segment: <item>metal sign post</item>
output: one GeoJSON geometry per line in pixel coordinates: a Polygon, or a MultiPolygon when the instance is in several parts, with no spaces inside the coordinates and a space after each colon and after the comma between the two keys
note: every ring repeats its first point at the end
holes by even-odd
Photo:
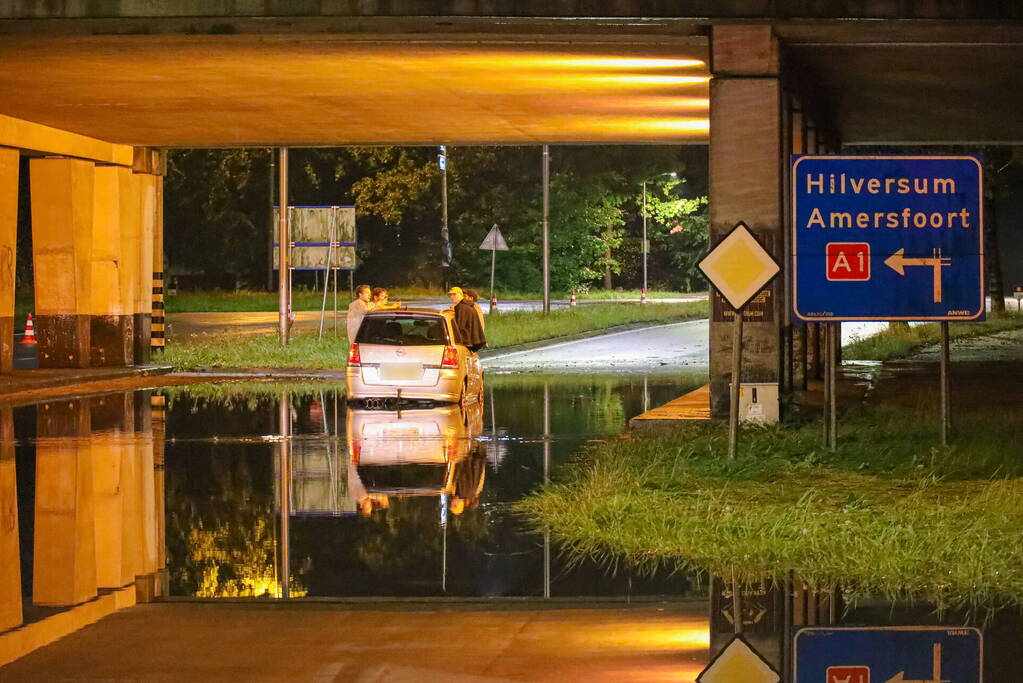
{"type": "Polygon", "coordinates": [[[1018,310],[1023,311],[1023,286],[1015,286],[1013,294],[1018,304],[1018,310]]]}
{"type": "Polygon", "coordinates": [[[279,325],[279,341],[282,346],[287,346],[289,334],[290,292],[291,279],[289,266],[290,248],[288,197],[288,148],[280,148],[279,157],[279,192],[281,209],[279,213],[278,257],[279,267],[278,287],[279,325]]]}
{"type": "Polygon", "coordinates": [[[730,392],[728,457],[734,460],[737,452],[742,352],[743,309],[780,271],[780,267],[771,255],[759,242],[745,223],[739,221],[699,264],[698,268],[733,309],[732,372],[730,392]]]}
{"type": "Polygon", "coordinates": [[[941,331],[940,387],[941,399],[941,444],[947,447],[951,434],[951,407],[949,377],[950,355],[949,321],[940,321],[941,331]]]}
{"type": "Polygon", "coordinates": [[[838,330],[831,328],[842,321],[928,320],[942,322],[941,403],[941,441],[947,445],[950,433],[948,321],[981,321],[985,314],[982,165],[973,156],[826,156],[794,155],[792,164],[791,289],[792,312],[801,320],[826,324],[825,443],[834,451],[837,435],[835,375],[840,342],[838,330]]]}
{"type": "Polygon", "coordinates": [[[496,256],[496,250],[507,251],[508,246],[499,228],[498,224],[495,223],[492,227],[479,247],[482,251],[488,249],[492,251],[491,277],[490,280],[490,294],[491,306],[490,313],[494,312],[494,291],[496,256]]]}

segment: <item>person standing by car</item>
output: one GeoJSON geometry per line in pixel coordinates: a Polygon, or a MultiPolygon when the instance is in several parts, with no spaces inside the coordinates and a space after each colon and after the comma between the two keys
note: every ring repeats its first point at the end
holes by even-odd
{"type": "Polygon", "coordinates": [[[471,300],[465,297],[461,287],[452,287],[448,293],[454,315],[452,323],[458,343],[465,345],[471,351],[475,353],[486,346],[486,340],[481,323],[471,300]]]}
{"type": "Polygon", "coordinates": [[[363,284],[358,286],[356,290],[357,298],[349,305],[346,317],[348,339],[350,344],[354,342],[360,326],[365,315],[374,309],[374,305],[371,299],[371,288],[368,284],[363,284]]]}
{"type": "Polygon", "coordinates": [[[388,290],[385,288],[380,287],[372,289],[372,294],[371,301],[373,305],[373,310],[387,310],[396,309],[401,306],[401,302],[389,302],[389,297],[388,290]]]}
{"type": "Polygon", "coordinates": [[[471,301],[480,321],[481,328],[485,335],[485,329],[486,325],[483,312],[478,303],[479,295],[475,289],[468,289],[463,290],[464,296],[471,301]]]}

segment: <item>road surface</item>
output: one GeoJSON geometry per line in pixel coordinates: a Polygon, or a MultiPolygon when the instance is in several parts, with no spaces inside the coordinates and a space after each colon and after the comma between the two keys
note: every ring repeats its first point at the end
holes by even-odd
{"type": "Polygon", "coordinates": [[[704,319],[624,331],[575,341],[563,342],[528,351],[516,351],[487,357],[482,361],[488,370],[504,372],[610,371],[655,370],[676,370],[680,368],[704,370],[708,367],[708,320],[704,319]]]}

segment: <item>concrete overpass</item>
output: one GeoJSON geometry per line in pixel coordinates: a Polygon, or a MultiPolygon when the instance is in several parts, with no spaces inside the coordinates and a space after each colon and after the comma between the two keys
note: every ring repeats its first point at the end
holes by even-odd
{"type": "MultiPolygon", "coordinates": [[[[787,156],[793,152],[830,152],[858,144],[1018,144],[1023,138],[1023,121],[1013,114],[1023,103],[1023,10],[1014,3],[950,3],[931,0],[786,1],[620,0],[605,3],[490,0],[343,2],[48,2],[0,1],[0,159],[0,252],[13,255],[18,158],[29,155],[36,289],[43,362],[48,365],[129,364],[145,359],[151,273],[161,271],[161,149],[170,147],[386,144],[710,143],[711,231],[718,236],[739,220],[747,221],[782,260],[787,252],[787,156]]],[[[820,362],[819,326],[794,323],[788,314],[785,281],[779,280],[746,332],[750,381],[780,381],[785,389],[799,389],[820,362]]],[[[711,324],[712,391],[717,409],[724,407],[730,341],[728,327],[720,315],[711,324]]],[[[0,271],[0,358],[9,359],[14,267],[0,271]]]]}

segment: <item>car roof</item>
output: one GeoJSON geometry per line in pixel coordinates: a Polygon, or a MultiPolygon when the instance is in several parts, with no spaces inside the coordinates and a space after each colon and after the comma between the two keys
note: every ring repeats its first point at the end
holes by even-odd
{"type": "Polygon", "coordinates": [[[431,315],[440,317],[444,317],[444,312],[432,309],[418,308],[404,308],[400,309],[391,309],[367,312],[366,316],[380,317],[389,316],[399,316],[408,314],[427,315],[431,315]]]}

